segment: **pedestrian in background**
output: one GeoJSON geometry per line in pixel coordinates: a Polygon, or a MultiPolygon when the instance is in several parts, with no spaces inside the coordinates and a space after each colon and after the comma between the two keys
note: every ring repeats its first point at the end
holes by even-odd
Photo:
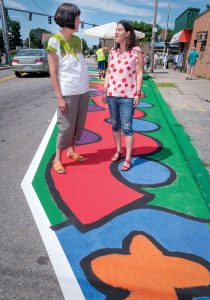
{"type": "Polygon", "coordinates": [[[145,58],[145,62],[147,70],[150,68],[150,61],[151,63],[150,55],[148,52],[145,58]]]}
{"type": "Polygon", "coordinates": [[[109,51],[107,47],[104,47],[105,61],[105,72],[106,70],[108,66],[108,65],[109,51]]]}
{"type": "Polygon", "coordinates": [[[199,53],[196,50],[194,46],[191,51],[189,53],[187,57],[187,75],[186,80],[188,79],[192,80],[192,76],[194,68],[196,64],[196,63],[200,57],[199,53]]]}
{"type": "Polygon", "coordinates": [[[99,78],[101,78],[103,76],[104,79],[105,77],[105,54],[104,49],[101,44],[99,44],[98,49],[96,52],[96,54],[98,65],[99,78]]]}
{"type": "Polygon", "coordinates": [[[59,131],[58,132],[56,150],[56,154],[53,163],[54,168],[57,173],[67,173],[61,161],[61,155],[63,150],[68,148],[67,153],[67,157],[80,162],[85,161],[84,157],[76,153],[74,148],[75,142],[80,139],[85,123],[89,99],[89,76],[85,59],[82,53],[82,46],[80,38],[72,33],[77,32],[80,22],[80,9],[75,5],[68,3],[63,3],[58,8],[55,14],[54,21],[61,27],[61,31],[50,38],[47,46],[49,67],[52,85],[57,98],[57,122],[59,131]]]}
{"type": "Polygon", "coordinates": [[[164,69],[168,69],[168,60],[169,58],[168,53],[164,53],[163,60],[163,67],[164,69]]]}
{"type": "Polygon", "coordinates": [[[159,61],[159,53],[155,52],[154,55],[154,69],[156,69],[158,65],[159,61]]]}
{"type": "Polygon", "coordinates": [[[105,81],[103,101],[108,103],[111,118],[113,135],[116,147],[116,153],[110,158],[114,162],[118,161],[121,158],[123,153],[121,145],[121,130],[125,137],[126,151],[126,155],[125,160],[121,168],[122,171],[126,171],[130,169],[133,144],[133,130],[132,126],[135,107],[138,105],[141,94],[142,83],[143,79],[144,58],[141,49],[137,46],[137,42],[134,30],[129,22],[123,20],[118,22],[115,36],[117,44],[115,48],[110,51],[109,57],[108,70],[105,81]]]}

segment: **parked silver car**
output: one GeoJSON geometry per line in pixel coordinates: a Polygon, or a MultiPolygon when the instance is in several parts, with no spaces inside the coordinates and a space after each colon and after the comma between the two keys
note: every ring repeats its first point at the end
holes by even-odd
{"type": "Polygon", "coordinates": [[[44,72],[48,72],[48,59],[46,50],[42,49],[20,49],[12,59],[12,67],[14,71],[16,76],[19,77],[21,76],[21,73],[35,73],[33,72],[39,73],[44,72]]]}

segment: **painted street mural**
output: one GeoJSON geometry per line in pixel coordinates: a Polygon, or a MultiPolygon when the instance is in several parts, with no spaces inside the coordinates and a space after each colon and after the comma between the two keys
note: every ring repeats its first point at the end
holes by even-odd
{"type": "MultiPolygon", "coordinates": [[[[203,300],[210,299],[210,233],[208,204],[210,200],[210,181],[207,173],[183,129],[177,122],[164,101],[151,78],[145,74],[143,85],[144,97],[135,111],[133,125],[135,137],[132,166],[128,173],[120,170],[124,157],[117,162],[111,162],[110,158],[115,152],[108,109],[102,101],[103,80],[99,79],[95,68],[90,68],[90,100],[86,125],[76,150],[89,159],[81,164],[66,157],[66,151],[63,152],[63,160],[67,173],[63,175],[57,174],[52,168],[52,162],[55,152],[57,127],[54,126],[47,142],[31,183],[49,223],[49,230],[53,232],[65,258],[72,270],[84,299],[91,300],[145,300],[172,300],[181,299],[203,300]]],[[[65,299],[76,300],[75,296],[63,292],[65,299]]],[[[64,280],[67,286],[73,284],[70,276],[64,280]]],[[[64,279],[57,275],[60,282],[64,279]]],[[[51,257],[55,261],[59,258],[51,257]]]]}

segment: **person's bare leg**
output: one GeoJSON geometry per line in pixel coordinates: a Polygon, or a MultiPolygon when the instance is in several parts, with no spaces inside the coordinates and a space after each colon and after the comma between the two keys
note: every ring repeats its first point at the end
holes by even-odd
{"type": "Polygon", "coordinates": [[[69,147],[68,146],[67,155],[70,154],[71,155],[75,153],[74,149],[74,145],[73,145],[69,147]]]}
{"type": "Polygon", "coordinates": [[[66,172],[66,171],[63,165],[62,164],[61,160],[61,156],[63,149],[57,147],[56,149],[56,153],[53,163],[54,170],[59,174],[65,174],[66,172]]]}
{"type": "Polygon", "coordinates": [[[61,162],[61,156],[63,149],[61,148],[56,148],[56,154],[54,160],[54,161],[61,162]]]}
{"type": "Polygon", "coordinates": [[[121,132],[120,131],[118,132],[113,132],[113,135],[117,151],[118,152],[122,152],[121,143],[121,132]]]}
{"type": "Polygon", "coordinates": [[[192,80],[193,67],[192,69],[191,67],[190,72],[189,79],[192,80]]]}
{"type": "Polygon", "coordinates": [[[131,160],[133,145],[133,139],[134,141],[133,135],[129,136],[125,136],[126,152],[126,160],[132,161],[131,160]]]}
{"type": "Polygon", "coordinates": [[[118,132],[113,132],[113,135],[117,151],[116,152],[112,157],[111,160],[114,162],[118,161],[121,158],[122,154],[123,150],[122,152],[121,141],[121,133],[120,131],[118,132]]]}
{"type": "Polygon", "coordinates": [[[126,149],[126,157],[124,162],[121,168],[122,171],[127,171],[129,170],[131,165],[131,161],[133,145],[133,135],[131,136],[127,136],[125,137],[126,149]]]}

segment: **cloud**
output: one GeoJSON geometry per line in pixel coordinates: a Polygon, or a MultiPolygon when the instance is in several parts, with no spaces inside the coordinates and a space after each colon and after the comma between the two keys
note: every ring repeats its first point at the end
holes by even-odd
{"type": "Polygon", "coordinates": [[[17,1],[13,0],[5,0],[4,3],[5,6],[7,7],[19,9],[26,10],[28,10],[28,6],[27,8],[26,6],[21,4],[17,1]]]}
{"type": "MultiPolygon", "coordinates": [[[[87,2],[83,0],[70,0],[72,1],[70,2],[75,4],[82,10],[88,9],[89,10],[101,12],[115,13],[130,16],[140,17],[140,16],[144,17],[151,16],[153,15],[153,11],[151,10],[139,7],[133,6],[129,4],[128,5],[121,2],[121,3],[117,1],[111,0],[105,0],[101,1],[95,0],[87,1],[87,2]]],[[[56,1],[60,2],[60,0],[56,1]]]]}

